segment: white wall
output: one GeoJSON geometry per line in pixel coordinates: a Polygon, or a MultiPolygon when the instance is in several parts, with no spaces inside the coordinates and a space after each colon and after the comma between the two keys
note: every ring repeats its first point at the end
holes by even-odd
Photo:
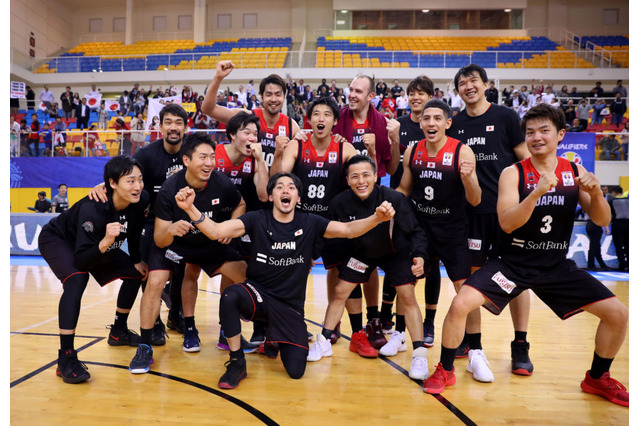
{"type": "Polygon", "coordinates": [[[37,57],[41,57],[51,55],[72,47],[72,31],[73,25],[71,9],[61,0],[10,0],[10,45],[17,50],[27,55],[30,48],[29,41],[30,35],[32,31],[36,40],[35,52],[37,57]]]}

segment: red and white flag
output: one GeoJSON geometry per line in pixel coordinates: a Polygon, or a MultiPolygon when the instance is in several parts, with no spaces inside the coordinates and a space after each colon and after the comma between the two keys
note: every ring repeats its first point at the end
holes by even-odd
{"type": "Polygon", "coordinates": [[[47,109],[45,103],[41,101],[39,105],[39,109],[43,111],[46,111],[47,109]]]}
{"type": "Polygon", "coordinates": [[[116,111],[119,109],[119,105],[118,101],[109,100],[105,100],[105,107],[107,111],[116,111]]]}
{"type": "Polygon", "coordinates": [[[100,104],[102,98],[102,94],[93,94],[95,95],[87,94],[83,95],[85,96],[83,97],[87,99],[87,105],[91,108],[98,108],[100,104]]]}

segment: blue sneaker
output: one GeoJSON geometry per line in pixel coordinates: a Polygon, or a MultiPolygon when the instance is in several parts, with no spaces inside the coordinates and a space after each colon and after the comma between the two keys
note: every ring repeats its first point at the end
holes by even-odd
{"type": "Polygon", "coordinates": [[[200,340],[198,336],[198,331],[195,327],[193,328],[186,328],[184,335],[183,347],[183,351],[188,352],[200,352],[200,340]]]}
{"type": "Polygon", "coordinates": [[[146,344],[139,344],[136,354],[130,363],[129,369],[131,373],[136,374],[143,374],[148,372],[151,364],[154,362],[153,357],[153,351],[152,347],[146,344]]]}
{"type": "MultiPolygon", "coordinates": [[[[253,353],[258,351],[259,345],[256,345],[249,342],[241,335],[241,347],[244,353],[253,353]]],[[[218,343],[216,347],[221,350],[228,351],[230,350],[226,337],[221,329],[218,343]]]]}

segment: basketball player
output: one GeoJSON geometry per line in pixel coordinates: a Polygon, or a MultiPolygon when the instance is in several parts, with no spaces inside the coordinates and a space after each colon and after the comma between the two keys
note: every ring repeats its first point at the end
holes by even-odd
{"type": "MultiPolygon", "coordinates": [[[[485,96],[485,92],[488,87],[488,80],[485,69],[475,64],[471,64],[460,69],[454,77],[455,87],[467,107],[455,116],[446,135],[459,139],[473,150],[476,157],[476,170],[482,193],[481,203],[474,207],[469,206],[469,248],[471,255],[472,274],[486,262],[489,249],[496,240],[499,230],[496,208],[498,189],[498,180],[502,170],[512,164],[529,156],[519,124],[519,116],[513,109],[490,103],[485,96]]],[[[515,331],[515,338],[511,345],[512,359],[512,373],[523,375],[531,375],[534,369],[528,355],[529,344],[526,340],[527,329],[530,306],[530,294],[526,292],[510,304],[510,310],[515,331]]],[[[494,378],[482,349],[481,341],[480,310],[471,313],[467,326],[467,334],[457,357],[469,357],[469,363],[475,379],[484,382],[492,382],[494,378]]]]}
{"type": "MultiPolygon", "coordinates": [[[[323,324],[323,328],[309,352],[308,361],[318,361],[323,357],[332,355],[331,344],[328,340],[343,312],[346,299],[357,285],[367,283],[371,272],[378,267],[385,271],[385,275],[389,275],[390,283],[396,287],[400,308],[405,313],[406,323],[413,342],[413,356],[409,376],[422,381],[428,377],[427,350],[423,342],[421,313],[414,292],[416,278],[424,274],[423,267],[427,252],[427,241],[405,197],[393,189],[376,185],[376,170],[374,162],[368,156],[356,155],[345,164],[347,180],[351,189],[343,192],[332,200],[330,208],[330,215],[337,220],[344,222],[369,216],[376,206],[383,202],[389,202],[396,212],[393,222],[380,225],[348,244],[349,248],[347,259],[338,266],[340,280],[336,288],[334,297],[329,303],[323,324]]],[[[370,345],[364,330],[353,332],[349,350],[365,357],[373,358],[378,356],[377,351],[370,345]]]]}
{"type": "MultiPolygon", "coordinates": [[[[260,118],[259,141],[262,145],[262,153],[268,169],[272,165],[276,151],[284,150],[290,139],[301,130],[297,123],[289,117],[281,113],[287,92],[286,82],[279,76],[275,74],[271,74],[260,82],[259,92],[262,102],[262,108],[253,109],[253,113],[260,118]]],[[[223,79],[230,74],[235,66],[232,61],[227,60],[218,62],[215,75],[208,89],[202,104],[202,112],[218,121],[226,124],[234,115],[244,111],[241,109],[229,109],[216,103],[216,95],[223,79]]]]}
{"type": "Polygon", "coordinates": [[[600,318],[595,337],[595,350],[591,367],[580,386],[584,392],[600,395],[617,404],[629,406],[629,395],[624,386],[610,377],[609,371],[613,360],[625,338],[629,310],[605,286],[566,257],[573,226],[576,207],[578,202],[596,225],[605,226],[610,222],[611,212],[596,177],[581,166],[557,156],[557,148],[565,133],[564,113],[549,105],[542,104],[532,108],[523,118],[522,125],[531,157],[505,169],[500,176],[497,209],[501,231],[487,263],[467,280],[454,299],[444,322],[441,358],[435,372],[424,384],[425,392],[438,394],[456,382],[453,365],[456,350],[462,339],[466,316],[473,309],[481,306],[498,315],[510,301],[529,288],[563,320],[584,310],[600,318]]]}
{"type": "Polygon", "coordinates": [[[149,197],[145,190],[140,163],[129,156],[118,156],[109,160],[104,167],[104,179],[107,190],[107,203],[96,203],[85,197],[44,226],[39,236],[38,243],[41,254],[56,276],[63,284],[63,292],[59,304],[60,348],[56,373],[66,383],[79,383],[88,380],[90,376],[86,366],[78,360],[74,344],[75,331],[80,313],[81,299],[89,279],[89,273],[102,286],[116,279],[123,279],[118,296],[115,323],[111,327],[108,343],[115,346],[126,345],[136,346],[139,340],[138,336],[128,330],[127,321],[130,310],[134,303],[142,280],[147,274],[147,266],[140,256],[140,238],[149,197]],[[119,249],[126,239],[128,243],[129,255],[119,249]]]}
{"type": "Polygon", "coordinates": [[[235,282],[244,281],[246,266],[228,240],[212,241],[200,232],[176,204],[175,195],[178,190],[187,186],[193,189],[197,195],[195,203],[206,215],[221,220],[237,217],[245,212],[245,204],[241,196],[229,179],[221,173],[214,170],[215,163],[214,159],[215,143],[208,134],[194,133],[186,136],[182,148],[184,169],[167,179],[158,193],[155,209],[154,242],[149,257],[149,278],[141,301],[141,341],[136,354],[130,364],[130,372],[137,374],[147,373],[153,360],[153,351],[150,344],[153,322],[159,312],[161,291],[175,265],[185,263],[185,272],[182,287],[183,309],[185,321],[183,348],[184,352],[199,352],[200,341],[194,318],[194,313],[197,294],[197,279],[203,269],[210,277],[219,273],[235,282]]]}
{"type": "Polygon", "coordinates": [[[320,238],[354,238],[365,233],[381,222],[390,220],[395,212],[389,203],[382,203],[373,214],[364,219],[347,223],[336,222],[295,209],[302,191],[301,181],[293,174],[278,173],[270,178],[267,188],[273,209],[250,212],[237,219],[216,223],[203,214],[193,203],[195,194],[192,188],[183,188],[175,196],[178,204],[187,214],[200,231],[212,239],[238,237],[249,233],[253,244],[247,270],[247,281],[227,288],[221,297],[220,314],[223,328],[227,331],[230,350],[230,360],[225,364],[226,371],[219,380],[218,387],[225,389],[236,388],[240,381],[247,377],[246,363],[240,342],[241,319],[261,318],[268,323],[265,351],[268,356],[274,358],[280,350],[283,364],[289,376],[296,379],[302,377],[305,371],[308,348],[306,324],[304,320],[304,307],[307,279],[315,246],[320,238]]]}
{"type": "MultiPolygon", "coordinates": [[[[405,170],[398,191],[409,198],[415,214],[429,242],[429,264],[425,269],[437,276],[437,281],[426,279],[425,286],[431,285],[437,287],[425,290],[425,294],[436,294],[435,303],[439,294],[440,285],[439,262],[443,262],[448,275],[457,290],[471,273],[471,266],[467,243],[468,222],[466,204],[474,206],[480,203],[481,191],[475,171],[475,157],[471,149],[457,140],[446,136],[446,129],[451,126],[450,108],[445,102],[435,99],[427,102],[421,116],[420,124],[425,138],[405,151],[403,166],[405,170]]],[[[389,348],[382,347],[381,352],[398,352],[394,349],[402,339],[397,328],[388,342],[389,348]]],[[[431,338],[428,343],[425,335],[425,345],[433,347],[433,317],[430,323],[431,338]]],[[[432,313],[435,317],[435,305],[432,313]]]]}

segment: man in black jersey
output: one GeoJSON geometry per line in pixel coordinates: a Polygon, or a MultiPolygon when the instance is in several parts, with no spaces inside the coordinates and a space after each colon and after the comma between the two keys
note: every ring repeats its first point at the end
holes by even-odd
{"type": "Polygon", "coordinates": [[[89,273],[102,286],[116,279],[123,279],[118,296],[115,323],[111,327],[108,343],[115,346],[126,345],[136,346],[139,340],[138,336],[128,330],[127,321],[130,310],[134,303],[142,280],[147,274],[147,266],[140,256],[140,235],[149,199],[144,187],[140,163],[128,156],[117,156],[108,161],[104,169],[104,179],[107,190],[107,203],[95,203],[86,197],[76,203],[44,226],[38,240],[40,252],[56,276],[63,284],[63,292],[59,304],[60,347],[56,374],[67,383],[79,383],[87,380],[90,376],[85,365],[78,360],[74,345],[75,331],[80,313],[81,299],[89,279],[89,273]],[[126,239],[128,243],[129,255],[119,248],[126,239]]]}
{"type": "MultiPolygon", "coordinates": [[[[259,92],[262,102],[262,108],[253,109],[253,113],[259,116],[261,121],[260,141],[264,158],[268,168],[272,165],[274,156],[284,150],[292,137],[300,131],[299,125],[293,120],[282,113],[287,91],[286,81],[276,74],[272,74],[261,81],[259,92]]],[[[215,75],[207,90],[202,106],[202,111],[209,116],[223,123],[227,123],[236,114],[240,113],[244,109],[230,109],[216,104],[216,95],[223,79],[229,75],[235,66],[231,60],[227,60],[218,62],[215,75]]]]}
{"type": "Polygon", "coordinates": [[[149,278],[141,301],[141,341],[136,354],[130,364],[130,372],[136,374],[147,373],[153,360],[153,351],[150,344],[153,322],[159,312],[161,292],[173,269],[182,263],[186,264],[182,287],[183,309],[185,321],[183,348],[184,352],[199,352],[200,341],[195,324],[194,314],[197,292],[197,279],[203,269],[209,276],[219,273],[235,282],[244,280],[246,266],[228,240],[211,241],[201,233],[176,204],[175,193],[187,185],[197,193],[196,205],[210,217],[223,221],[245,213],[245,203],[231,181],[223,174],[214,170],[215,163],[214,159],[215,143],[208,134],[194,133],[186,136],[182,148],[184,169],[167,179],[158,193],[155,206],[154,242],[149,257],[149,278]]]}
{"type": "Polygon", "coordinates": [[[572,232],[575,212],[578,202],[596,225],[606,226],[611,219],[611,211],[604,197],[597,178],[581,166],[557,156],[557,148],[565,133],[564,113],[551,106],[542,104],[532,108],[523,118],[522,125],[531,157],[506,168],[500,176],[497,210],[501,231],[487,263],[467,280],[454,299],[444,322],[442,352],[436,371],[424,384],[425,392],[437,394],[456,382],[453,365],[456,350],[462,339],[467,313],[481,306],[498,315],[510,301],[529,288],[563,320],[584,310],[600,318],[595,337],[595,348],[592,365],[581,384],[581,389],[585,392],[602,396],[612,402],[625,406],[629,405],[629,395],[624,386],[609,376],[610,365],[625,339],[629,310],[601,283],[566,257],[572,232]]]}
{"type": "Polygon", "coordinates": [[[241,346],[241,318],[249,320],[259,318],[267,321],[268,325],[265,353],[270,357],[275,357],[280,349],[283,365],[291,378],[300,378],[304,374],[308,349],[306,324],[304,320],[304,307],[307,279],[316,243],[321,238],[356,238],[382,222],[390,220],[394,214],[393,207],[385,201],[371,215],[361,220],[345,223],[328,220],[296,209],[302,188],[300,180],[293,174],[279,173],[270,178],[267,189],[273,209],[250,212],[237,219],[217,223],[207,217],[194,205],[195,193],[192,188],[184,187],[175,196],[178,206],[183,209],[200,231],[211,239],[232,238],[249,234],[253,243],[247,271],[247,281],[227,287],[221,298],[220,313],[222,325],[227,332],[230,349],[230,359],[225,365],[227,369],[217,384],[224,389],[234,389],[247,375],[245,358],[241,346]]]}
{"type": "MultiPolygon", "coordinates": [[[[396,171],[390,178],[390,187],[396,189],[400,184],[403,174],[403,155],[405,151],[419,141],[425,138],[425,134],[420,125],[421,116],[425,105],[434,96],[434,85],[431,79],[425,76],[421,75],[410,82],[407,88],[410,114],[399,117],[397,121],[398,125],[393,125],[390,137],[398,137],[401,152],[400,163],[396,171]]],[[[434,320],[439,294],[440,282],[441,278],[439,268],[432,268],[425,279],[425,314],[423,328],[425,343],[428,347],[433,346],[434,336],[434,320]]],[[[393,325],[391,312],[396,293],[394,288],[389,283],[385,275],[383,287],[380,318],[386,334],[391,334],[393,325]]],[[[391,124],[396,120],[390,120],[391,124]]]]}
{"type": "MultiPolygon", "coordinates": [[[[350,188],[333,199],[330,206],[330,217],[343,222],[366,217],[382,202],[390,203],[396,212],[393,222],[380,225],[360,237],[345,243],[348,247],[347,258],[338,267],[340,279],[326,312],[323,328],[309,352],[308,361],[318,361],[323,357],[332,355],[331,345],[328,339],[343,313],[345,300],[357,285],[367,283],[371,273],[378,267],[385,271],[385,275],[389,275],[391,284],[396,286],[399,302],[406,318],[406,325],[413,341],[413,356],[409,377],[422,380],[428,377],[427,350],[424,346],[421,323],[422,319],[414,291],[416,279],[424,274],[424,265],[427,252],[427,241],[406,199],[401,193],[386,187],[376,185],[376,173],[375,164],[368,156],[356,155],[345,164],[347,179],[350,188]]],[[[364,357],[378,357],[377,351],[370,345],[364,330],[354,330],[349,349],[364,357]]]]}
{"type": "MultiPolygon", "coordinates": [[[[469,247],[473,272],[480,268],[486,261],[489,250],[496,240],[499,230],[496,208],[498,189],[498,180],[502,170],[512,164],[529,156],[519,124],[519,115],[510,108],[490,103],[484,95],[488,85],[488,79],[485,69],[475,64],[471,64],[460,69],[454,79],[454,84],[466,106],[466,108],[454,117],[447,135],[460,140],[474,151],[476,159],[476,171],[482,191],[482,202],[474,207],[469,206],[469,247]]],[[[515,332],[515,339],[511,342],[512,356],[512,373],[522,375],[532,375],[533,365],[528,357],[529,344],[526,340],[530,303],[530,294],[526,292],[510,303],[510,310],[515,332]]],[[[475,371],[474,376],[477,380],[487,382],[493,381],[493,375],[485,358],[481,343],[480,311],[476,310],[470,314],[467,326],[466,335],[457,357],[469,357],[470,368],[475,371]]]]}

